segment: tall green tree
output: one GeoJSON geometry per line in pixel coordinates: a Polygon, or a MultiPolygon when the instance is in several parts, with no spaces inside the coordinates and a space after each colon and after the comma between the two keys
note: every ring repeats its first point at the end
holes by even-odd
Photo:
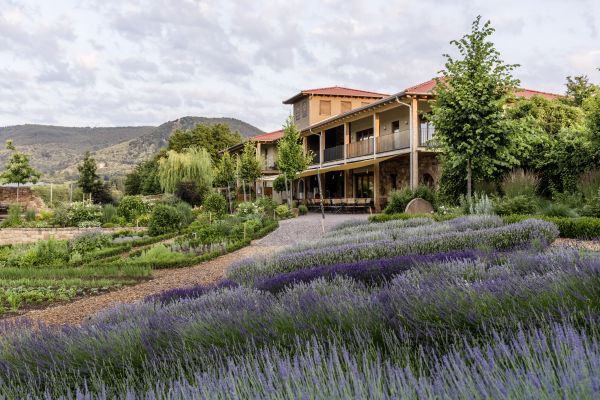
{"type": "Polygon", "coordinates": [[[567,87],[566,94],[568,98],[573,104],[577,106],[581,106],[594,92],[596,90],[594,85],[590,82],[588,76],[583,75],[572,77],[568,75],[566,86],[567,87]]]}
{"type": "Polygon", "coordinates": [[[245,187],[246,183],[252,183],[254,188],[256,187],[256,180],[262,176],[262,167],[257,157],[256,150],[256,145],[252,140],[245,143],[242,153],[239,158],[239,177],[242,181],[244,189],[244,200],[247,201],[246,196],[245,187]]]}
{"type": "Polygon", "coordinates": [[[295,124],[292,116],[289,116],[286,121],[283,127],[283,137],[278,141],[277,163],[277,167],[281,172],[284,177],[289,206],[291,207],[292,190],[291,189],[293,180],[297,179],[299,173],[307,168],[313,158],[313,154],[305,154],[301,140],[300,133],[295,124]]]}
{"type": "Polygon", "coordinates": [[[182,153],[170,150],[166,153],[166,157],[159,159],[159,165],[158,176],[161,187],[165,193],[174,193],[179,183],[186,181],[193,182],[196,184],[199,190],[204,191],[211,187],[214,178],[211,158],[207,151],[202,148],[191,148],[182,153]]]}
{"type": "Polygon", "coordinates": [[[0,175],[0,179],[5,183],[17,183],[16,200],[18,204],[19,199],[19,191],[20,185],[30,182],[35,183],[40,179],[41,173],[34,169],[30,164],[29,156],[26,154],[18,151],[12,141],[8,140],[6,143],[7,150],[11,151],[11,155],[7,164],[4,172],[0,175]]]}
{"type": "Polygon", "coordinates": [[[83,161],[77,167],[79,173],[79,177],[77,182],[79,187],[82,189],[84,196],[87,194],[91,200],[93,193],[99,190],[102,185],[100,178],[97,174],[97,165],[95,159],[91,155],[90,151],[86,151],[83,161]]]}
{"type": "Polygon", "coordinates": [[[517,65],[504,63],[492,42],[488,40],[494,31],[489,21],[482,23],[479,15],[472,24],[472,31],[461,39],[450,41],[458,50],[460,57],[456,59],[445,53],[446,63],[442,75],[433,91],[437,98],[432,107],[432,119],[436,129],[436,138],[444,151],[443,162],[451,168],[458,168],[464,171],[467,196],[471,198],[473,177],[486,178],[500,170],[514,165],[516,161],[508,151],[511,141],[508,126],[505,120],[503,109],[507,99],[519,83],[511,74],[517,65]]]}
{"type": "Polygon", "coordinates": [[[235,184],[236,178],[236,166],[235,159],[228,153],[230,152],[225,151],[219,161],[216,168],[215,180],[215,184],[221,187],[225,187],[227,192],[227,197],[229,208],[230,213],[234,211],[232,210],[231,187],[235,184]]]}
{"type": "Polygon", "coordinates": [[[162,193],[158,176],[159,160],[164,154],[155,155],[152,159],[139,163],[131,173],[127,174],[124,185],[126,194],[131,195],[153,195],[162,193]]]}
{"type": "Polygon", "coordinates": [[[210,126],[201,124],[197,124],[193,129],[185,130],[177,130],[169,139],[168,150],[173,150],[181,153],[188,149],[193,147],[206,149],[212,158],[213,162],[217,162],[219,156],[219,152],[242,141],[241,135],[236,131],[232,131],[227,124],[217,124],[210,126]]]}

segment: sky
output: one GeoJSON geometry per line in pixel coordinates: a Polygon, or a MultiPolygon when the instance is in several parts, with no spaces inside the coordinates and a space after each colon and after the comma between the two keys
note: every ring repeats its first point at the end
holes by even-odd
{"type": "Polygon", "coordinates": [[[445,53],[455,54],[451,41],[467,33],[474,18],[479,14],[497,30],[492,37],[505,62],[521,64],[514,74],[525,88],[564,93],[565,76],[587,74],[594,83],[600,82],[600,0],[371,0],[367,1],[347,0],[196,1],[192,0],[0,0],[0,126],[33,123],[73,126],[116,126],[155,125],[184,116],[228,117],[238,118],[266,131],[279,129],[291,110],[281,102],[304,89],[338,85],[386,93],[394,93],[435,76],[443,67],[445,53]]]}

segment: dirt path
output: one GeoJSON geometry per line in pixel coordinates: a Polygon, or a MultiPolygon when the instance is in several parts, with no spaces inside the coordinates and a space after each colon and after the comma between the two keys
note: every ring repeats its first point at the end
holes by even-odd
{"type": "Polygon", "coordinates": [[[29,311],[15,318],[25,317],[35,321],[45,322],[51,324],[79,324],[86,318],[100,311],[120,303],[131,303],[139,301],[150,295],[159,293],[168,289],[215,282],[222,278],[229,265],[238,260],[257,255],[266,255],[278,250],[282,246],[268,246],[252,245],[192,267],[176,269],[154,270],[152,280],[132,286],[127,286],[111,292],[91,297],[84,298],[65,304],[53,306],[43,309],[29,311]]]}

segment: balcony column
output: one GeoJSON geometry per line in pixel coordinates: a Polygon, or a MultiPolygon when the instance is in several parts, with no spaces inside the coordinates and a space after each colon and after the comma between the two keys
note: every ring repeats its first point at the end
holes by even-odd
{"type": "Polygon", "coordinates": [[[418,107],[418,101],[416,97],[413,97],[411,101],[411,108],[412,112],[410,117],[411,119],[411,124],[412,132],[410,132],[411,137],[410,168],[410,186],[413,190],[418,186],[419,180],[419,167],[418,157],[419,135],[418,107]]]}
{"type": "Polygon", "coordinates": [[[261,144],[260,142],[256,142],[256,157],[260,164],[261,160],[261,144]]]}
{"type": "Polygon", "coordinates": [[[381,211],[380,202],[379,189],[380,191],[380,167],[379,162],[375,162],[374,166],[373,164],[374,169],[373,188],[373,201],[375,212],[379,212],[381,211]]]}
{"type": "Polygon", "coordinates": [[[307,154],[308,152],[307,136],[303,136],[305,137],[302,137],[302,142],[303,146],[304,154],[307,154]]]}
{"type": "Polygon", "coordinates": [[[320,145],[319,149],[320,153],[320,164],[322,164],[324,160],[325,139],[325,131],[321,131],[320,134],[320,145]]]}
{"type": "Polygon", "coordinates": [[[350,133],[349,124],[350,123],[346,122],[344,124],[344,159],[345,161],[348,157],[348,147],[350,140],[350,133]]]}
{"type": "Polygon", "coordinates": [[[379,140],[380,132],[380,122],[379,113],[374,113],[373,116],[373,130],[374,134],[373,143],[373,154],[375,158],[376,156],[377,148],[377,144],[379,140]]]}

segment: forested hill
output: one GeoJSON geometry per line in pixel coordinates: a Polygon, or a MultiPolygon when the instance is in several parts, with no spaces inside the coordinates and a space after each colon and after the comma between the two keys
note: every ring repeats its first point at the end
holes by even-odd
{"type": "MultiPolygon", "coordinates": [[[[0,140],[2,144],[10,138],[20,150],[30,154],[32,163],[35,167],[44,173],[44,180],[60,180],[74,176],[76,164],[83,158],[85,151],[90,150],[98,162],[100,174],[110,176],[123,175],[128,172],[139,162],[150,157],[167,143],[169,137],[176,129],[191,129],[197,124],[213,125],[219,123],[227,124],[233,130],[246,137],[262,133],[259,129],[243,121],[232,118],[212,118],[187,116],[155,126],[119,127],[103,127],[99,128],[81,127],[69,127],[42,125],[20,125],[0,128],[0,140]]],[[[8,153],[3,146],[0,152],[0,164],[4,165],[8,153]]]]}

